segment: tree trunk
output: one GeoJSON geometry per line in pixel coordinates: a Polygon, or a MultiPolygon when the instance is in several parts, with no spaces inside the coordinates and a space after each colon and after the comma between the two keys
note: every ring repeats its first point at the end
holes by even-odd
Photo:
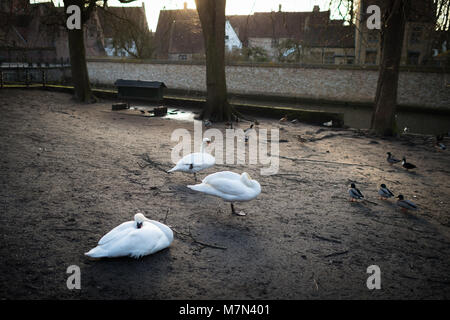
{"type": "Polygon", "coordinates": [[[206,103],[201,116],[202,119],[208,119],[214,121],[228,121],[232,120],[232,110],[227,98],[227,93],[225,69],[225,10],[226,0],[196,0],[196,5],[200,20],[204,37],[204,41],[206,57],[206,73],[207,95],[206,103]]]}
{"type": "Polygon", "coordinates": [[[385,136],[390,136],[395,134],[395,113],[397,101],[397,94],[399,71],[406,20],[406,4],[407,0],[389,0],[386,6],[382,30],[383,40],[382,38],[381,59],[380,68],[376,94],[374,112],[372,116],[371,129],[372,133],[385,136]]]}
{"type": "MultiPolygon", "coordinates": [[[[83,31],[85,20],[83,17],[81,23],[81,29],[68,30],[68,35],[69,51],[71,67],[72,81],[74,86],[75,96],[76,99],[81,102],[91,102],[94,98],[92,93],[88,74],[85,51],[84,33],[83,31]]],[[[79,6],[84,11],[84,1],[75,0],[69,1],[65,0],[65,10],[70,5],[74,4],[79,6]]]]}

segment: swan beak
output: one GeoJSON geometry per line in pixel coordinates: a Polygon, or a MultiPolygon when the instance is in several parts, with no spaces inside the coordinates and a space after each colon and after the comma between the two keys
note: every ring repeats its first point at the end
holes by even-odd
{"type": "Polygon", "coordinates": [[[207,141],[207,145],[210,145],[211,141],[207,141]]]}
{"type": "Polygon", "coordinates": [[[140,229],[142,227],[143,223],[144,222],[137,222],[137,228],[140,229]]]}

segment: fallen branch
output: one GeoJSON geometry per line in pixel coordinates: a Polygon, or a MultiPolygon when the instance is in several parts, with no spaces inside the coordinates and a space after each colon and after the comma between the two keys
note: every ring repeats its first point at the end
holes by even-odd
{"type": "Polygon", "coordinates": [[[340,244],[342,242],[337,240],[327,238],[313,234],[313,238],[314,237],[320,240],[336,243],[340,244]]]}
{"type": "Polygon", "coordinates": [[[141,159],[146,163],[144,164],[142,164],[138,162],[138,166],[139,165],[141,169],[143,169],[150,166],[164,172],[165,173],[167,173],[167,169],[163,167],[163,165],[162,164],[151,159],[150,158],[148,154],[149,153],[145,153],[141,155],[140,154],[141,159]]]}
{"type": "Polygon", "coordinates": [[[324,256],[324,258],[326,258],[342,255],[348,253],[348,250],[344,250],[346,251],[337,252],[324,256]]]}
{"type": "Polygon", "coordinates": [[[227,248],[225,247],[209,244],[198,240],[193,236],[189,227],[189,233],[184,233],[175,229],[176,228],[172,227],[170,228],[177,234],[191,238],[193,242],[198,244],[204,246],[216,249],[226,250],[227,248]]]}

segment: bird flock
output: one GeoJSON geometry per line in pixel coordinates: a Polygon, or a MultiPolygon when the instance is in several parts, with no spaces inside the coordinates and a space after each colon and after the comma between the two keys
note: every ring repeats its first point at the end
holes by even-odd
{"type": "MultiPolygon", "coordinates": [[[[417,166],[413,164],[406,161],[406,157],[404,157],[400,160],[394,157],[391,152],[387,152],[387,156],[386,161],[391,166],[401,162],[402,167],[408,171],[417,168],[417,166]]],[[[404,212],[410,210],[414,211],[418,209],[417,205],[411,201],[404,198],[403,194],[399,194],[396,198],[398,199],[396,205],[404,212]]],[[[365,200],[364,196],[360,190],[356,187],[355,183],[351,183],[350,187],[348,191],[350,197],[350,201],[352,202],[360,200],[365,200]]],[[[381,200],[387,200],[395,196],[393,192],[387,188],[386,184],[382,183],[378,192],[381,200]]]]}
{"type": "MultiPolygon", "coordinates": [[[[173,240],[173,232],[169,226],[147,218],[141,213],[137,213],[134,217],[134,221],[125,222],[113,229],[100,239],[96,247],[85,253],[85,255],[91,258],[111,258],[125,256],[137,258],[157,252],[170,246],[173,240]]],[[[206,194],[219,197],[225,201],[230,203],[231,209],[231,213],[238,216],[244,216],[247,214],[242,211],[237,211],[234,206],[234,202],[240,202],[249,201],[256,198],[261,192],[261,187],[258,181],[252,179],[248,173],[244,172],[240,174],[229,171],[220,171],[209,175],[204,178],[201,183],[186,186],[192,190],[206,194]]],[[[204,138],[199,152],[189,154],[180,159],[173,168],[167,171],[167,173],[180,172],[190,173],[194,175],[194,179],[197,183],[197,172],[207,169],[215,165],[215,158],[210,154],[206,152],[206,147],[210,145],[211,141],[209,138],[204,138]]],[[[247,142],[249,133],[253,130],[253,123],[249,128],[244,131],[245,135],[245,142],[247,142]]]]}
{"type": "MultiPolygon", "coordinates": [[[[91,258],[97,258],[129,256],[135,258],[139,258],[162,250],[170,246],[173,240],[173,232],[170,227],[162,223],[147,218],[140,212],[134,215],[134,220],[125,222],[114,228],[101,238],[97,246],[84,254],[91,258]]],[[[248,173],[244,172],[240,174],[229,171],[220,171],[207,175],[199,184],[187,185],[188,188],[197,192],[218,197],[230,203],[231,213],[238,216],[246,216],[244,212],[235,209],[234,203],[254,200],[261,192],[261,187],[258,181],[252,179],[248,173]]],[[[179,160],[173,168],[167,171],[168,173],[183,172],[193,174],[195,182],[197,182],[197,173],[214,166],[216,162],[214,157],[205,150],[211,143],[210,138],[204,138],[201,145],[200,152],[188,154],[179,160]]],[[[391,152],[387,152],[386,162],[391,166],[400,163],[402,167],[408,171],[417,168],[414,164],[407,162],[405,157],[400,160],[394,157],[391,152]]],[[[418,205],[407,199],[400,193],[397,197],[396,205],[404,212],[411,210],[418,210],[418,205]]],[[[352,182],[348,191],[351,202],[360,201],[367,201],[361,191],[352,182]]],[[[378,191],[381,200],[386,200],[395,197],[394,193],[382,182],[378,191]]],[[[245,132],[245,142],[248,142],[249,133],[253,130],[253,124],[243,132],[245,132]]],[[[437,137],[436,146],[445,151],[442,140],[437,137]]],[[[211,122],[205,122],[205,126],[211,126],[211,122]]]]}

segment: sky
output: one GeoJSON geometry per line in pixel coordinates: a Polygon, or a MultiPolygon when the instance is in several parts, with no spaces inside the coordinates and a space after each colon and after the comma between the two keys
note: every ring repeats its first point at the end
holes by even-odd
{"type": "MultiPolygon", "coordinates": [[[[247,15],[256,12],[264,12],[277,11],[280,3],[282,6],[282,11],[312,11],[314,5],[319,5],[322,12],[329,8],[330,0],[226,0],[226,15],[234,15],[232,14],[247,15]]],[[[157,22],[160,10],[164,9],[182,9],[186,1],[189,9],[195,9],[195,0],[137,0],[127,6],[141,6],[144,1],[149,27],[152,31],[156,31],[157,22]]],[[[123,5],[117,0],[108,0],[108,6],[118,6],[123,5]]]]}

